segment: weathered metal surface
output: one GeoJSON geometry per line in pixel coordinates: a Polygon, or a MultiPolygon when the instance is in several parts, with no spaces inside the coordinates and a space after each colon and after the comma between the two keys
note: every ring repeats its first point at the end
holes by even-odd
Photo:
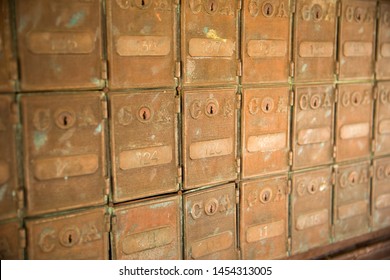
{"type": "Polygon", "coordinates": [[[388,66],[390,63],[390,3],[387,1],[380,1],[378,6],[379,10],[379,14],[376,49],[377,53],[376,60],[376,79],[390,79],[390,67],[388,66]]]}
{"type": "Polygon", "coordinates": [[[104,102],[104,97],[101,93],[89,92],[85,94],[51,94],[50,97],[46,95],[25,95],[21,97],[21,102],[23,118],[25,182],[27,194],[27,215],[33,215],[86,206],[104,204],[105,196],[108,192],[106,164],[105,133],[106,129],[104,102]]]}
{"type": "Polygon", "coordinates": [[[23,249],[24,237],[20,235],[20,228],[19,221],[12,221],[6,223],[0,224],[0,260],[12,260],[23,259],[24,257],[23,249]]]}
{"type": "Polygon", "coordinates": [[[109,85],[110,89],[126,88],[153,87],[174,86],[175,64],[177,57],[176,37],[177,29],[177,1],[171,0],[109,0],[107,3],[107,27],[108,56],[110,76],[109,85]]]}
{"type": "Polygon", "coordinates": [[[330,243],[330,236],[332,205],[331,199],[332,197],[332,172],[330,167],[317,170],[293,174],[292,179],[291,216],[291,220],[292,254],[306,251],[312,248],[325,245],[330,243]]]}
{"type": "Polygon", "coordinates": [[[11,92],[15,90],[15,83],[17,79],[17,66],[16,62],[15,55],[12,49],[12,42],[10,13],[9,4],[7,0],[3,0],[0,4],[0,17],[2,21],[0,28],[0,85],[0,92],[11,92]]]}
{"type": "Polygon", "coordinates": [[[364,163],[353,164],[342,166],[336,166],[336,182],[335,187],[333,211],[334,235],[334,239],[338,241],[354,237],[369,232],[370,228],[370,189],[371,185],[370,166],[370,162],[362,162],[364,163]]]}
{"type": "Polygon", "coordinates": [[[242,178],[248,178],[266,174],[274,173],[288,170],[289,166],[289,160],[288,158],[290,146],[290,112],[289,91],[288,87],[282,87],[278,88],[248,89],[243,89],[243,105],[241,111],[242,149],[242,178]]]}
{"type": "Polygon", "coordinates": [[[333,85],[325,86],[295,87],[295,93],[293,126],[293,169],[297,169],[332,163],[333,157],[334,135],[333,131],[335,102],[333,85]]]}
{"type": "Polygon", "coordinates": [[[37,219],[26,220],[27,240],[27,259],[41,259],[46,260],[53,259],[57,260],[64,259],[73,259],[77,260],[84,259],[99,260],[108,258],[109,245],[108,228],[109,219],[106,213],[106,208],[100,208],[92,210],[84,211],[69,214],[37,219]]]}
{"type": "Polygon", "coordinates": [[[237,123],[236,95],[234,89],[201,89],[194,91],[184,91],[183,96],[183,124],[183,141],[184,189],[189,189],[201,186],[231,181],[237,178],[236,141],[237,123]]]}
{"type": "Polygon", "coordinates": [[[234,84],[237,82],[238,32],[238,18],[240,13],[237,1],[229,0],[183,0],[181,3],[181,55],[183,63],[183,85],[201,85],[234,84]]]}
{"type": "Polygon", "coordinates": [[[280,176],[267,179],[241,183],[240,192],[240,247],[242,259],[272,259],[286,257],[288,249],[287,245],[288,229],[288,181],[287,176],[280,176]]]}
{"type": "Polygon", "coordinates": [[[373,160],[374,171],[372,191],[372,197],[371,208],[373,220],[373,228],[376,230],[390,226],[390,163],[390,159],[388,156],[387,158],[377,159],[373,160]]]}
{"type": "Polygon", "coordinates": [[[291,15],[289,1],[285,0],[270,1],[268,0],[244,0],[241,23],[242,27],[242,44],[241,48],[243,68],[241,83],[246,84],[280,82],[287,82],[289,75],[290,49],[290,40],[289,36],[290,32],[290,17],[291,15]]]}
{"type": "Polygon", "coordinates": [[[179,182],[178,177],[178,160],[177,129],[176,100],[174,91],[150,91],[146,92],[124,93],[113,93],[109,95],[111,114],[110,122],[111,126],[111,145],[113,184],[113,198],[115,202],[150,196],[170,192],[177,191],[179,182]]]}
{"type": "Polygon", "coordinates": [[[182,259],[181,236],[181,198],[178,194],[174,196],[152,199],[136,202],[114,208],[112,239],[113,259],[149,259],[153,260],[160,259],[182,259]]]}
{"type": "Polygon", "coordinates": [[[375,143],[374,148],[375,156],[390,154],[390,82],[381,82],[377,84],[377,88],[378,96],[376,101],[375,120],[375,143]]]}
{"type": "Polygon", "coordinates": [[[294,56],[295,70],[294,77],[296,82],[334,81],[336,54],[336,31],[337,13],[336,8],[337,0],[305,0],[303,1],[296,1],[296,7],[294,33],[294,56]]]}
{"type": "Polygon", "coordinates": [[[372,78],[374,71],[374,51],[376,12],[376,1],[372,0],[341,0],[341,16],[340,21],[338,46],[339,78],[341,80],[346,80],[367,79],[372,78]]]}
{"type": "Polygon", "coordinates": [[[236,230],[236,195],[234,183],[226,185],[189,193],[183,195],[184,204],[183,208],[184,214],[184,259],[235,259],[239,256],[237,255],[236,230]]]}
{"type": "Polygon", "coordinates": [[[338,100],[336,106],[337,117],[336,118],[336,147],[337,145],[336,161],[338,162],[355,159],[368,158],[370,153],[372,134],[373,102],[373,98],[372,85],[368,84],[340,84],[338,87],[338,100]]]}
{"type": "Polygon", "coordinates": [[[18,188],[18,178],[16,158],[16,147],[15,126],[17,119],[16,103],[13,95],[0,95],[0,171],[0,220],[12,218],[16,217],[19,206],[18,195],[17,196],[18,188]]]}
{"type": "Polygon", "coordinates": [[[89,89],[102,88],[104,84],[105,66],[102,60],[102,17],[101,0],[63,0],[59,1],[43,0],[16,0],[16,13],[18,45],[21,69],[21,87],[23,91],[78,89],[89,89]]]}

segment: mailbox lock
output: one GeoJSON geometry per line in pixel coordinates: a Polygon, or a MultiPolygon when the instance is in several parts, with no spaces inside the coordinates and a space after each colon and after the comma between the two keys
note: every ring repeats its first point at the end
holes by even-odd
{"type": "Polygon", "coordinates": [[[317,192],[318,187],[315,181],[313,179],[313,182],[312,180],[308,186],[308,192],[311,194],[313,194],[317,192]]]}
{"type": "Polygon", "coordinates": [[[361,23],[363,19],[363,12],[361,8],[356,8],[355,11],[355,18],[356,22],[361,23]]]}
{"type": "Polygon", "coordinates": [[[70,110],[65,110],[58,112],[56,115],[56,124],[59,128],[64,129],[68,129],[72,127],[75,123],[76,118],[74,112],[70,110]]]}
{"type": "Polygon", "coordinates": [[[263,99],[261,106],[262,110],[264,113],[268,113],[272,112],[272,111],[274,107],[274,102],[272,98],[268,97],[267,97],[263,99]]]}
{"type": "Polygon", "coordinates": [[[260,198],[261,202],[265,204],[266,203],[270,202],[272,197],[272,190],[268,188],[266,189],[264,189],[260,194],[260,198]]]}
{"type": "Polygon", "coordinates": [[[263,7],[262,11],[264,16],[269,17],[273,16],[274,12],[274,8],[272,4],[269,2],[265,2],[263,6],[263,7]]]}
{"type": "Polygon", "coordinates": [[[215,115],[217,114],[219,109],[219,104],[215,101],[217,100],[210,99],[206,104],[205,110],[205,114],[210,117],[215,115]]]}
{"type": "Polygon", "coordinates": [[[147,106],[143,106],[139,109],[138,116],[137,114],[138,119],[142,122],[147,122],[151,120],[152,116],[152,110],[147,106]]]}
{"type": "Polygon", "coordinates": [[[75,227],[76,226],[72,226],[64,229],[59,233],[59,241],[61,244],[62,245],[66,247],[71,247],[77,244],[80,238],[80,232],[79,228],[75,227]]]}
{"type": "Polygon", "coordinates": [[[322,19],[323,13],[322,8],[319,4],[315,4],[314,6],[313,4],[312,11],[313,19],[316,21],[318,21],[322,19]]]}
{"type": "Polygon", "coordinates": [[[216,213],[219,206],[219,202],[214,198],[213,198],[208,201],[207,201],[204,210],[205,208],[205,213],[209,216],[211,216],[215,214],[216,213]]]}

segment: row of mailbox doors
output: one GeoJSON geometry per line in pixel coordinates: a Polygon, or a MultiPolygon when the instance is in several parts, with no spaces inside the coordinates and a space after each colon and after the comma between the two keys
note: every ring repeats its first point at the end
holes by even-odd
{"type": "Polygon", "coordinates": [[[284,258],[320,246],[350,238],[390,226],[390,157],[373,160],[373,167],[366,161],[348,165],[331,166],[293,174],[291,184],[287,174],[240,183],[238,188],[233,183],[189,192],[126,203],[110,208],[102,207],[43,218],[25,220],[25,229],[20,229],[18,222],[4,224],[0,226],[1,240],[0,245],[1,258],[23,258],[25,247],[28,259],[109,259],[109,248],[111,244],[111,259],[267,259],[284,258]]]}
{"type": "Polygon", "coordinates": [[[77,89],[103,89],[106,85],[111,89],[176,87],[178,83],[186,86],[200,86],[237,84],[240,75],[242,84],[273,83],[288,82],[290,75],[297,82],[332,82],[336,73],[341,80],[371,79],[375,72],[378,79],[390,79],[390,4],[385,1],[357,0],[290,0],[136,0],[66,0],[61,1],[41,0],[18,0],[9,7],[10,0],[1,2],[1,14],[4,24],[0,29],[0,91],[30,91],[77,89]],[[18,70],[20,75],[20,88],[18,80],[18,70]],[[181,25],[179,37],[178,21],[181,25]],[[19,71],[16,61],[20,62],[19,71]],[[103,17],[108,21],[103,24],[103,17]],[[10,38],[17,38],[15,42],[10,38]]]}
{"type": "Polygon", "coordinates": [[[0,184],[3,195],[1,201],[1,219],[15,217],[18,208],[22,208],[25,199],[27,217],[76,208],[106,204],[108,196],[115,203],[196,188],[258,177],[337,163],[342,163],[390,154],[390,82],[381,82],[374,87],[370,84],[345,84],[295,87],[293,91],[286,87],[246,89],[238,95],[235,88],[184,90],[181,97],[175,95],[175,91],[144,91],[121,93],[108,93],[108,106],[104,93],[98,92],[18,95],[16,102],[13,95],[0,95],[0,140],[5,144],[0,146],[0,184]],[[17,168],[18,161],[24,168],[17,168]],[[25,193],[17,185],[24,187],[25,193]],[[18,104],[21,108],[19,117],[18,104]]]}

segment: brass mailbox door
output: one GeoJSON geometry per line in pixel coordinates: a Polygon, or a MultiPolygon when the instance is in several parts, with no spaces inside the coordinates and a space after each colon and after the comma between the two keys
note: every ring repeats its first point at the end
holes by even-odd
{"type": "Polygon", "coordinates": [[[236,143],[237,119],[236,98],[235,89],[200,89],[191,91],[184,91],[183,98],[183,148],[184,172],[184,189],[189,189],[201,186],[215,184],[235,180],[237,177],[236,143]]]}
{"type": "Polygon", "coordinates": [[[18,44],[21,69],[21,87],[24,91],[79,89],[98,89],[104,86],[104,72],[105,65],[102,60],[102,30],[101,26],[102,20],[101,0],[82,1],[78,0],[61,0],[57,1],[45,0],[16,0],[16,13],[18,44]]]}
{"type": "Polygon", "coordinates": [[[12,40],[10,22],[10,11],[9,6],[7,0],[0,1],[0,17],[2,21],[0,28],[0,85],[0,92],[11,92],[15,90],[15,83],[17,79],[17,73],[15,57],[12,48],[13,45],[11,41],[12,40]]]}
{"type": "Polygon", "coordinates": [[[364,79],[369,79],[373,76],[374,45],[376,10],[376,1],[372,0],[368,0],[364,1],[360,0],[341,0],[341,14],[339,32],[338,48],[339,76],[339,80],[364,79]]]}
{"type": "Polygon", "coordinates": [[[328,244],[330,241],[331,215],[332,179],[332,172],[330,167],[317,170],[293,174],[292,179],[293,187],[291,201],[291,220],[292,254],[306,251],[312,248],[328,244]]]}
{"type": "Polygon", "coordinates": [[[109,94],[110,102],[111,146],[113,177],[113,197],[115,202],[123,201],[165,193],[177,191],[179,186],[178,175],[177,117],[176,112],[175,91],[148,91],[146,92],[122,93],[113,93],[109,94]]]}
{"type": "Polygon", "coordinates": [[[294,76],[296,82],[307,82],[330,81],[334,81],[336,54],[335,46],[336,42],[336,24],[337,20],[336,9],[336,0],[305,0],[301,1],[296,1],[295,25],[294,32],[294,55],[295,71],[294,76]]]}
{"type": "Polygon", "coordinates": [[[109,223],[108,214],[106,214],[106,208],[98,208],[93,210],[77,212],[70,214],[49,217],[37,219],[29,219],[26,221],[27,237],[27,255],[28,259],[56,260],[67,259],[81,260],[79,259],[102,260],[108,259],[109,245],[109,240],[107,228],[109,223]]]}
{"type": "Polygon", "coordinates": [[[181,0],[181,57],[183,64],[183,84],[191,86],[196,85],[235,84],[237,82],[238,22],[239,12],[238,1],[230,0],[181,0]]]}
{"type": "Polygon", "coordinates": [[[184,259],[213,259],[217,260],[228,259],[237,259],[236,226],[236,193],[234,184],[228,184],[223,186],[211,188],[189,193],[183,195],[184,204],[183,208],[184,214],[184,259]]]}
{"type": "Polygon", "coordinates": [[[373,228],[376,230],[390,226],[390,159],[388,156],[387,158],[379,159],[374,160],[374,173],[372,193],[372,208],[373,224],[373,228]]]}
{"type": "Polygon", "coordinates": [[[243,89],[243,102],[241,118],[242,142],[242,178],[248,178],[266,174],[274,173],[288,170],[289,166],[289,161],[288,157],[290,148],[289,146],[290,138],[290,113],[289,90],[288,86],[278,88],[243,89]]]}
{"type": "Polygon", "coordinates": [[[25,181],[27,193],[27,215],[33,215],[105,203],[105,197],[108,193],[108,184],[106,166],[105,132],[106,128],[104,104],[104,95],[96,92],[90,92],[81,94],[25,95],[21,97],[21,102],[23,118],[23,131],[24,153],[25,181]]]}
{"type": "Polygon", "coordinates": [[[18,221],[14,221],[0,224],[0,260],[19,260],[23,259],[23,249],[21,245],[26,240],[21,240],[20,231],[20,226],[18,221]]]}
{"type": "Polygon", "coordinates": [[[175,72],[175,65],[177,58],[176,50],[177,10],[177,0],[107,0],[108,63],[110,72],[109,87],[112,89],[124,88],[155,87],[173,87],[175,84],[174,78],[175,72]]]}
{"type": "MultiPolygon", "coordinates": [[[[16,103],[13,95],[0,95],[0,171],[0,220],[16,217],[18,208],[17,191],[18,193],[18,179],[16,157],[16,146],[15,127],[17,120],[16,103]]],[[[21,202],[23,202],[23,198],[21,198],[21,202]]]]}
{"type": "Polygon", "coordinates": [[[279,0],[275,1],[269,0],[243,0],[242,23],[242,44],[241,48],[243,68],[241,83],[246,84],[280,82],[287,82],[289,76],[290,48],[290,18],[291,14],[288,0],[279,0]]]}
{"type": "Polygon", "coordinates": [[[334,199],[334,237],[338,241],[346,239],[366,233],[370,230],[369,217],[370,219],[370,162],[364,162],[362,163],[336,167],[336,179],[334,199]]]}
{"type": "Polygon", "coordinates": [[[348,160],[363,158],[368,158],[370,154],[370,148],[372,137],[371,133],[372,129],[373,107],[373,101],[372,84],[358,84],[344,85],[340,84],[338,87],[338,98],[336,106],[337,115],[336,122],[336,147],[337,145],[336,161],[340,162],[348,160]]]}
{"type": "Polygon", "coordinates": [[[181,197],[177,195],[169,197],[152,199],[131,203],[114,208],[112,239],[113,259],[143,260],[147,259],[151,260],[164,259],[182,259],[181,236],[181,197]]]}
{"type": "Polygon", "coordinates": [[[334,142],[333,138],[335,98],[334,97],[334,85],[326,85],[322,86],[295,87],[295,101],[293,123],[293,169],[297,169],[332,163],[333,157],[333,150],[334,142]]]}
{"type": "Polygon", "coordinates": [[[241,183],[240,192],[240,246],[242,259],[272,259],[287,257],[288,219],[288,181],[287,176],[279,176],[272,178],[241,183]]]}
{"type": "Polygon", "coordinates": [[[390,82],[378,82],[378,97],[376,101],[375,120],[375,156],[390,154],[390,82]]]}
{"type": "Polygon", "coordinates": [[[390,67],[388,66],[390,63],[390,3],[387,1],[379,1],[379,8],[380,16],[378,22],[377,42],[376,73],[376,78],[381,80],[384,79],[390,79],[390,67]]]}

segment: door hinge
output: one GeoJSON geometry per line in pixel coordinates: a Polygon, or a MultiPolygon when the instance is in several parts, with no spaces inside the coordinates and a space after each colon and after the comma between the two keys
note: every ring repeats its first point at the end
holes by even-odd
{"type": "Polygon", "coordinates": [[[104,227],[105,232],[110,232],[111,230],[111,215],[107,213],[106,212],[104,219],[105,229],[104,227]]]}
{"type": "Polygon", "coordinates": [[[337,167],[333,168],[331,180],[331,184],[334,185],[336,184],[337,168],[335,168],[337,167]]]}
{"type": "Polygon", "coordinates": [[[104,181],[105,181],[104,194],[105,195],[107,195],[107,197],[110,193],[110,178],[105,178],[104,181]]]}
{"type": "Polygon", "coordinates": [[[24,191],[23,189],[19,189],[17,192],[17,199],[18,209],[21,210],[24,208],[24,191]]]}
{"type": "Polygon", "coordinates": [[[289,156],[288,154],[289,162],[289,166],[292,166],[293,164],[293,151],[289,151],[289,156]]]}
{"type": "Polygon", "coordinates": [[[339,75],[340,73],[340,62],[338,61],[336,61],[335,66],[335,71],[336,75],[339,75]]]}
{"type": "Polygon", "coordinates": [[[296,12],[296,1],[290,1],[291,5],[291,9],[290,7],[291,10],[291,13],[295,14],[296,12]]]}
{"type": "Polygon", "coordinates": [[[16,61],[15,60],[11,60],[9,63],[10,72],[9,73],[9,77],[12,82],[12,83],[16,83],[15,82],[18,78],[18,65],[16,61]]]}
{"type": "Polygon", "coordinates": [[[374,170],[373,166],[370,166],[369,169],[369,174],[370,178],[373,178],[374,176],[374,170]]]}
{"type": "Polygon", "coordinates": [[[102,113],[102,117],[103,119],[107,119],[108,117],[108,107],[107,100],[103,99],[101,101],[102,113]]]}
{"type": "Polygon", "coordinates": [[[237,76],[241,77],[242,75],[242,61],[240,60],[238,60],[237,65],[237,76]]]}
{"type": "Polygon", "coordinates": [[[236,189],[236,204],[238,205],[239,204],[240,194],[239,189],[236,189]]]}
{"type": "Polygon", "coordinates": [[[290,63],[290,77],[294,77],[295,71],[295,64],[292,60],[290,63]]]}
{"type": "Polygon", "coordinates": [[[236,109],[241,109],[241,103],[242,97],[241,99],[241,94],[237,93],[239,94],[236,94],[236,109]]]}
{"type": "Polygon", "coordinates": [[[102,60],[101,63],[101,68],[102,74],[101,76],[102,80],[107,80],[108,78],[107,64],[107,60],[102,60]]]}
{"type": "Polygon", "coordinates": [[[242,0],[239,0],[237,5],[237,9],[240,10],[242,9],[242,0]]]}
{"type": "Polygon", "coordinates": [[[291,255],[292,247],[292,241],[291,237],[288,237],[287,243],[288,249],[288,250],[290,253],[291,255]]]}
{"type": "Polygon", "coordinates": [[[336,158],[337,154],[337,147],[335,144],[333,147],[333,158],[336,158]]]}
{"type": "Polygon", "coordinates": [[[182,175],[183,171],[182,167],[179,166],[177,169],[177,183],[179,187],[181,183],[182,185],[182,180],[183,176],[182,175]]]}
{"type": "Polygon", "coordinates": [[[291,90],[290,93],[290,106],[294,106],[294,100],[295,94],[293,90],[291,90]]]}
{"type": "Polygon", "coordinates": [[[17,103],[16,102],[12,102],[14,103],[11,103],[11,120],[12,124],[18,124],[19,122],[19,108],[17,103]]]}
{"type": "Polygon", "coordinates": [[[376,18],[379,19],[380,19],[381,11],[381,7],[379,4],[377,7],[376,18]]]}
{"type": "Polygon", "coordinates": [[[339,97],[339,90],[337,87],[335,90],[335,103],[338,103],[339,97]]]}
{"type": "Polygon", "coordinates": [[[19,229],[19,247],[22,249],[26,248],[26,230],[24,228],[20,228],[22,229],[19,229]]]}
{"type": "Polygon", "coordinates": [[[335,238],[335,225],[332,225],[331,228],[331,232],[332,238],[335,238]]]}
{"type": "Polygon", "coordinates": [[[181,110],[181,106],[180,97],[181,96],[177,95],[175,97],[175,105],[176,113],[179,114],[180,114],[181,110]]]}
{"type": "Polygon", "coordinates": [[[241,170],[240,171],[241,167],[241,160],[242,159],[238,158],[236,160],[236,166],[237,170],[236,168],[237,174],[240,174],[241,170]]]}
{"type": "Polygon", "coordinates": [[[175,67],[175,76],[176,78],[180,78],[181,76],[181,62],[176,62],[175,67]]]}
{"type": "Polygon", "coordinates": [[[341,15],[341,1],[338,1],[337,4],[337,8],[336,13],[337,11],[337,17],[340,17],[341,15]]]}

